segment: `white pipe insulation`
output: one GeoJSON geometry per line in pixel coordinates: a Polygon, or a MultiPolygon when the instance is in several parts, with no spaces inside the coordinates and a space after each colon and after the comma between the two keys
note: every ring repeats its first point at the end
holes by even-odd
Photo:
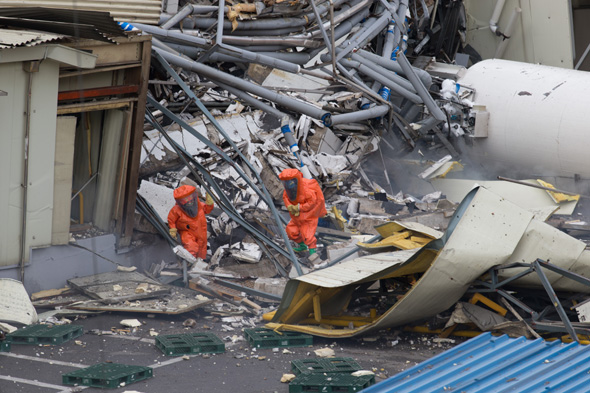
{"type": "Polygon", "coordinates": [[[503,57],[508,44],[511,37],[514,32],[516,25],[516,23],[521,14],[522,8],[516,7],[512,13],[506,28],[503,35],[502,40],[499,44],[497,48],[495,53],[494,58],[500,59],[503,57]]]}
{"type": "Polygon", "coordinates": [[[505,1],[506,0],[497,0],[494,10],[489,22],[489,26],[491,31],[495,34],[497,34],[498,26],[498,22],[504,7],[505,1]]]}
{"type": "Polygon", "coordinates": [[[469,87],[475,90],[475,95],[469,98],[477,105],[484,105],[489,115],[488,136],[483,138],[473,138],[473,147],[469,154],[473,156],[480,162],[504,164],[531,174],[572,177],[576,174],[586,178],[590,178],[590,83],[590,73],[581,71],[496,59],[480,61],[468,69],[457,81],[461,86],[469,87]]]}

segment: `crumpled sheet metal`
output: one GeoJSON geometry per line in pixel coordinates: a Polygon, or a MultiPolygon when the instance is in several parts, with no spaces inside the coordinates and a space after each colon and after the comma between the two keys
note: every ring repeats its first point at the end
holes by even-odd
{"type": "MultiPolygon", "coordinates": [[[[480,186],[471,191],[459,205],[445,235],[418,250],[405,251],[410,257],[403,262],[393,257],[396,253],[376,254],[371,257],[384,260],[383,271],[364,269],[364,257],[293,279],[288,283],[280,305],[267,327],[271,328],[304,332],[325,337],[349,337],[384,328],[399,326],[433,316],[449,308],[459,300],[472,282],[493,266],[520,261],[531,262],[538,258],[549,260],[560,267],[572,269],[580,274],[590,275],[590,257],[583,252],[583,243],[534,218],[533,214],[480,186]],[[323,316],[334,315],[347,307],[349,299],[342,299],[345,295],[349,296],[359,284],[377,279],[404,275],[424,270],[423,275],[405,295],[387,311],[364,325],[337,329],[309,324],[303,325],[298,322],[313,312],[313,300],[307,294],[330,288],[330,293],[338,295],[339,301],[328,299],[320,304],[323,316]],[[356,279],[347,281],[339,279],[343,270],[354,271],[356,266],[356,279]],[[335,306],[343,306],[339,311],[335,306]],[[324,302],[328,307],[324,311],[324,302]]],[[[549,280],[556,289],[572,289],[589,291],[550,273],[549,280]]],[[[538,280],[531,275],[525,279],[538,286],[538,280]]],[[[514,268],[506,274],[516,274],[514,268]]]]}

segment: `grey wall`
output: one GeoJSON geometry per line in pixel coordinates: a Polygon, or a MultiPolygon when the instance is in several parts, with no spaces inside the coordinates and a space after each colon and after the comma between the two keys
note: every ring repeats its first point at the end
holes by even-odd
{"type": "MultiPolygon", "coordinates": [[[[111,271],[116,269],[115,265],[85,250],[68,245],[63,245],[31,250],[31,261],[26,267],[24,284],[29,294],[47,289],[65,287],[67,279],[111,271]]],[[[167,243],[161,239],[149,245],[135,248],[127,253],[117,254],[115,247],[115,235],[105,235],[76,241],[78,244],[124,266],[137,266],[140,272],[150,268],[152,263],[159,263],[163,260],[167,262],[174,262],[176,258],[167,243]]],[[[19,280],[19,271],[17,267],[0,268],[0,278],[11,278],[19,280]]]]}

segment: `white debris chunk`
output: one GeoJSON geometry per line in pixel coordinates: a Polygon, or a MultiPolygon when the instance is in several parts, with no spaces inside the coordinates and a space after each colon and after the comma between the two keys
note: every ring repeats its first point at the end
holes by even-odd
{"type": "Polygon", "coordinates": [[[368,370],[359,370],[354,372],[350,375],[357,377],[368,375],[374,375],[376,374],[372,371],[368,370]]]}
{"type": "Polygon", "coordinates": [[[313,159],[315,164],[321,166],[326,173],[332,175],[337,174],[345,170],[351,164],[348,159],[344,156],[325,154],[327,153],[322,153],[315,155],[313,159]]]}
{"type": "Polygon", "coordinates": [[[118,267],[117,265],[117,271],[124,272],[132,272],[137,270],[137,268],[136,266],[132,266],[128,267],[119,265],[118,267]]]}
{"type": "Polygon", "coordinates": [[[293,374],[292,374],[287,373],[282,375],[280,382],[281,380],[281,383],[288,383],[294,380],[296,376],[293,374]]]}
{"type": "Polygon", "coordinates": [[[0,323],[0,331],[2,331],[6,333],[11,333],[19,329],[7,323],[0,323]]]}
{"type": "Polygon", "coordinates": [[[255,263],[260,262],[262,255],[262,251],[258,245],[254,243],[250,243],[238,242],[231,245],[230,251],[233,257],[241,261],[249,263],[255,263]]]}
{"type": "Polygon", "coordinates": [[[142,324],[139,320],[135,319],[126,319],[120,321],[120,324],[127,327],[138,327],[142,326],[142,324]]]}
{"type": "Polygon", "coordinates": [[[316,355],[317,356],[323,358],[328,358],[335,357],[335,352],[333,349],[327,347],[325,348],[318,349],[313,351],[316,355]]]}

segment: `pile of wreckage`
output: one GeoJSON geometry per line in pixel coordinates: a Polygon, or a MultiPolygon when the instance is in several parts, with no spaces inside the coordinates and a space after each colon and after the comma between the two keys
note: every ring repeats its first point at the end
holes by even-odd
{"type": "Polygon", "coordinates": [[[463,17],[460,1],[355,0],[230,3],[220,0],[215,4],[187,2],[176,15],[164,15],[159,27],[136,23],[127,34],[151,34],[153,47],[138,194],[135,246],[148,243],[161,235],[175,251],[177,259],[154,264],[144,273],[121,271],[68,280],[69,287],[34,301],[34,307],[59,308],[48,315],[103,311],[179,314],[200,309],[221,315],[249,315],[227,328],[253,327],[264,319],[266,328],[339,338],[378,333],[384,329],[403,326],[409,330],[447,335],[473,336],[485,331],[590,342],[588,297],[590,284],[590,256],[585,242],[567,233],[583,234],[589,225],[574,218],[580,195],[560,192],[544,181],[484,181],[459,178],[462,136],[478,134],[487,115],[470,102],[475,90],[448,77],[462,75],[435,62],[461,58],[463,17]],[[290,218],[281,203],[282,187],[277,174],[289,167],[300,168],[318,181],[325,192],[328,214],[318,226],[319,251],[317,255],[295,254],[283,228],[290,218]],[[209,255],[204,262],[186,255],[168,232],[166,217],[174,204],[173,189],[187,183],[214,197],[215,209],[209,216],[209,255]]]}
{"type": "MultiPolygon", "coordinates": [[[[448,78],[423,53],[454,59],[461,49],[461,2],[354,1],[350,2],[225,4],[222,0],[215,6],[188,3],[175,15],[163,16],[161,26],[134,26],[154,37],[152,73],[146,120],[138,208],[143,217],[136,229],[161,234],[175,248],[176,242],[167,235],[166,216],[173,204],[172,189],[186,183],[214,196],[217,208],[210,217],[209,255],[206,262],[191,263],[175,276],[195,285],[220,284],[271,302],[283,297],[277,310],[264,315],[272,329],[299,331],[327,337],[346,337],[429,320],[428,326],[417,330],[450,333],[460,324],[527,335],[556,332],[585,334],[583,304],[588,289],[585,244],[544,222],[557,210],[566,217],[574,212],[579,197],[550,191],[555,187],[540,180],[520,182],[445,179],[464,168],[459,158],[461,136],[477,134],[482,118],[469,98],[475,91],[448,78]],[[287,167],[299,167],[317,179],[323,187],[329,213],[318,226],[319,256],[295,256],[283,229],[289,217],[281,204],[282,188],[277,175],[287,167]],[[561,306],[553,290],[569,292],[561,306]],[[576,319],[575,304],[582,322],[571,323],[576,319]],[[415,57],[412,66],[405,53],[415,57]]],[[[583,228],[574,222],[569,229],[583,228]]]]}
{"type": "MultiPolygon", "coordinates": [[[[590,253],[587,248],[589,225],[584,221],[582,193],[559,190],[540,175],[521,181],[500,177],[494,165],[484,177],[477,177],[485,165],[469,154],[478,138],[487,138],[496,112],[476,102],[487,94],[478,84],[475,73],[502,68],[495,62],[463,68],[482,59],[468,49],[464,36],[466,17],[461,0],[367,0],[219,2],[184,1],[178,14],[163,14],[159,25],[119,23],[128,35],[151,35],[152,53],[136,209],[134,247],[151,244],[162,238],[171,248],[170,257],[140,272],[111,261],[114,271],[66,280],[69,286],[28,295],[20,281],[0,279],[0,352],[5,350],[23,325],[60,326],[96,313],[181,316],[188,331],[201,318],[216,319],[232,341],[248,328],[285,336],[295,333],[329,338],[380,337],[397,346],[400,330],[438,335],[442,343],[450,336],[478,337],[482,346],[508,336],[590,344],[590,253]],[[327,215],[318,222],[318,254],[296,253],[284,230],[290,216],[282,203],[283,188],[277,174],[293,166],[319,182],[326,198],[327,215]],[[195,259],[168,233],[167,216],[174,204],[173,189],[185,184],[196,186],[200,195],[211,194],[216,206],[208,216],[208,254],[205,260],[195,259]]],[[[133,318],[120,321],[123,327],[91,334],[133,335],[141,322],[133,318]]],[[[556,97],[558,85],[512,94],[523,99],[537,95],[556,97]]],[[[497,51],[504,50],[510,35],[503,39],[497,51]]]]}

